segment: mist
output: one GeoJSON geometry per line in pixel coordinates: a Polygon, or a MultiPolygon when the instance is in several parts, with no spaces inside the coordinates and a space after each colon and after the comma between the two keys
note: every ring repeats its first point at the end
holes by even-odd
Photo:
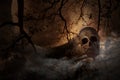
{"type": "Polygon", "coordinates": [[[15,68],[15,72],[13,72],[13,71],[9,73],[8,71],[7,76],[5,72],[5,76],[2,76],[1,79],[10,80],[10,79],[15,80],[119,80],[120,73],[119,69],[120,65],[119,63],[120,59],[120,38],[107,37],[105,41],[100,42],[100,54],[98,55],[94,61],[89,62],[81,60],[78,60],[80,59],[76,57],[69,59],[68,59],[65,57],[58,59],[53,58],[49,58],[45,57],[45,54],[49,54],[50,50],[43,48],[39,46],[36,46],[38,53],[35,54],[34,51],[30,45],[28,46],[23,50],[18,50],[17,55],[21,56],[20,55],[21,53],[25,55],[25,60],[22,58],[14,58],[17,59],[15,64],[11,64],[14,65],[18,62],[19,66],[16,71],[16,66],[11,69],[14,70],[15,68]]]}

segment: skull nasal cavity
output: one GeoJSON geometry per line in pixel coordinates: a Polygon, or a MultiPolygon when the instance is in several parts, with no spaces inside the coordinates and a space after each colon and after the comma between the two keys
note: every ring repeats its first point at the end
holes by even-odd
{"type": "Polygon", "coordinates": [[[82,40],[82,44],[86,44],[88,41],[88,39],[87,38],[83,38],[82,40]]]}
{"type": "Polygon", "coordinates": [[[94,36],[93,35],[90,39],[91,42],[96,42],[97,40],[98,39],[94,36]]]}

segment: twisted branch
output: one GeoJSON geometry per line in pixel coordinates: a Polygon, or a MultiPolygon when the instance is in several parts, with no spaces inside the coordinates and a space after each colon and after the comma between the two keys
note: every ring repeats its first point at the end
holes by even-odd
{"type": "Polygon", "coordinates": [[[98,0],[98,21],[97,32],[99,31],[100,22],[101,14],[101,4],[100,0],[98,0]]]}
{"type": "Polygon", "coordinates": [[[19,25],[17,24],[19,23],[8,22],[4,22],[6,23],[2,23],[0,26],[0,28],[1,28],[8,25],[15,26],[19,25]]]}
{"type": "Polygon", "coordinates": [[[67,22],[62,13],[62,9],[67,2],[69,0],[66,0],[64,3],[64,0],[62,0],[60,6],[58,10],[58,13],[60,17],[64,23],[64,28],[66,32],[67,39],[69,42],[69,31],[67,26],[67,22]]]}
{"type": "Polygon", "coordinates": [[[78,18],[79,21],[80,19],[83,15],[83,9],[85,5],[85,4],[87,1],[88,0],[83,0],[80,10],[80,14],[78,18]]]}
{"type": "MultiPolygon", "coordinates": [[[[17,0],[18,8],[18,25],[20,29],[21,35],[25,35],[24,36],[20,38],[19,37],[17,41],[21,40],[22,38],[26,38],[30,44],[31,44],[37,54],[37,52],[33,42],[32,41],[30,36],[24,31],[23,24],[23,20],[24,6],[24,0],[17,0]]],[[[16,43],[16,42],[15,41],[15,43],[16,43]]]]}

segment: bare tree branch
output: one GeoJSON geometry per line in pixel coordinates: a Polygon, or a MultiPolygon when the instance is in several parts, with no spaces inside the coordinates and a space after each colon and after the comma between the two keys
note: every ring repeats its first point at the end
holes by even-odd
{"type": "Polygon", "coordinates": [[[109,0],[108,3],[106,16],[107,22],[106,21],[107,26],[105,27],[107,27],[107,31],[106,32],[108,36],[110,31],[111,25],[110,27],[110,22],[112,11],[111,10],[112,6],[112,2],[113,1],[109,0]]]}
{"type": "Polygon", "coordinates": [[[98,21],[97,32],[99,31],[100,22],[101,14],[101,4],[100,0],[98,0],[98,21]]]}
{"type": "Polygon", "coordinates": [[[8,25],[15,26],[19,25],[18,24],[18,23],[9,22],[5,22],[1,24],[0,27],[1,28],[8,25]]]}
{"type": "Polygon", "coordinates": [[[51,2],[48,0],[48,1],[50,4],[51,5],[47,8],[43,10],[46,12],[51,9],[58,3],[61,1],[59,0],[55,0],[52,2],[51,2]]]}
{"type": "Polygon", "coordinates": [[[67,39],[69,42],[69,31],[67,26],[67,22],[62,13],[62,10],[64,6],[67,2],[69,0],[66,0],[64,3],[64,0],[62,0],[60,6],[58,10],[58,13],[60,17],[62,20],[63,22],[64,20],[64,28],[66,32],[67,39]]]}
{"type": "Polygon", "coordinates": [[[43,10],[44,14],[42,18],[43,20],[45,18],[48,11],[50,10],[61,1],[59,0],[55,0],[52,2],[51,2],[48,0],[47,2],[51,5],[43,10]]]}
{"type": "MultiPolygon", "coordinates": [[[[23,39],[24,38],[25,37],[32,46],[34,49],[37,54],[37,52],[33,42],[32,41],[30,36],[24,31],[23,24],[23,20],[24,6],[24,0],[17,0],[18,6],[18,25],[20,29],[21,35],[24,35],[23,39]]],[[[20,40],[23,38],[19,38],[21,39],[17,39],[20,40]]]]}
{"type": "Polygon", "coordinates": [[[80,19],[83,15],[83,6],[84,8],[86,1],[87,3],[87,0],[83,0],[82,4],[80,8],[80,14],[78,18],[79,21],[80,19]]]}

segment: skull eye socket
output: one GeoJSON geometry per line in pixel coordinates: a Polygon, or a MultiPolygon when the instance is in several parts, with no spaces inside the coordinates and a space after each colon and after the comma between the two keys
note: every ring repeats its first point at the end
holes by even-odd
{"type": "Polygon", "coordinates": [[[97,42],[97,38],[94,36],[93,35],[90,39],[91,42],[97,42]]]}
{"type": "Polygon", "coordinates": [[[82,44],[86,44],[88,41],[88,39],[87,38],[83,38],[82,40],[82,44]]]}

